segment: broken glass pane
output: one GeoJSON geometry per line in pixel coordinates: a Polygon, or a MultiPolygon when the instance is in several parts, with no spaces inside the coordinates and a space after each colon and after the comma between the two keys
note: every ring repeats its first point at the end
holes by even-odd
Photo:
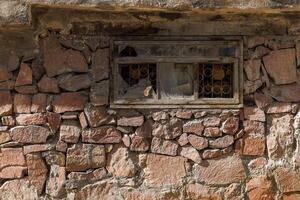
{"type": "Polygon", "coordinates": [[[119,67],[119,80],[118,82],[119,86],[118,95],[124,98],[134,98],[139,99],[148,98],[152,98],[156,97],[156,64],[120,64],[119,67]]]}
{"type": "Polygon", "coordinates": [[[159,68],[159,78],[161,93],[161,97],[164,98],[169,98],[174,97],[181,98],[192,97],[194,92],[193,85],[193,64],[184,64],[164,63],[160,63],[159,68]]]}
{"type": "Polygon", "coordinates": [[[199,64],[199,98],[232,98],[233,96],[233,64],[199,64]]]}

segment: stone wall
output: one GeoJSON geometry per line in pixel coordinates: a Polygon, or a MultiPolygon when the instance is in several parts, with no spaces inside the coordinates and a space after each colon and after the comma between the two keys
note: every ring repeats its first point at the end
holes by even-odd
{"type": "MultiPolygon", "coordinates": [[[[275,200],[300,200],[300,177],[299,173],[300,159],[300,113],[299,109],[300,89],[298,73],[300,61],[300,46],[297,26],[291,26],[295,31],[293,35],[286,35],[286,27],[271,25],[267,32],[275,31],[277,35],[255,36],[264,25],[248,25],[256,31],[243,37],[244,45],[244,84],[244,107],[240,109],[114,109],[109,106],[109,83],[112,77],[109,62],[109,43],[110,35],[106,32],[97,36],[77,35],[66,35],[64,31],[70,18],[63,23],[47,12],[49,21],[45,22],[45,16],[35,17],[34,21],[48,28],[32,25],[37,29],[27,29],[11,40],[7,40],[8,54],[1,54],[0,81],[0,199],[63,199],[170,200],[197,200],[201,199],[218,200],[256,200],[260,199],[275,200]],[[36,43],[29,40],[28,32],[36,34],[36,43]],[[21,53],[25,49],[27,54],[21,53]],[[60,31],[57,27],[63,27],[60,31]]],[[[227,28],[223,25],[225,35],[248,32],[250,29],[243,30],[237,25],[227,28]]],[[[130,29],[141,31],[139,21],[133,21],[130,29]]],[[[84,22],[71,28],[85,31],[84,22]]],[[[169,21],[159,27],[166,32],[168,25],[175,22],[169,21]]],[[[180,34],[180,30],[170,27],[172,34],[180,34]]],[[[151,27],[142,30],[147,34],[151,27]]],[[[72,19],[79,20],[71,14],[72,19]]]]}

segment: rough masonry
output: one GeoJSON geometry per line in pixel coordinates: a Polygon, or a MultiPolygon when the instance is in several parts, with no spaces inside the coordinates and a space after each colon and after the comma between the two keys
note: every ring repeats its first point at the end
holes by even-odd
{"type": "MultiPolygon", "coordinates": [[[[299,109],[300,91],[299,79],[300,49],[298,27],[282,21],[271,24],[264,31],[262,24],[250,23],[247,30],[241,30],[239,24],[221,27],[224,31],[220,35],[241,35],[243,39],[243,71],[244,80],[242,84],[244,97],[243,108],[231,109],[125,109],[111,108],[109,104],[111,73],[109,46],[110,38],[116,30],[139,35],[156,34],[186,35],[193,29],[176,29],[173,24],[182,17],[170,20],[175,14],[170,14],[167,19],[146,13],[149,18],[159,20],[150,26],[148,20],[135,21],[128,27],[122,26],[121,20],[124,14],[115,14],[116,23],[101,27],[99,22],[83,21],[87,19],[94,19],[105,14],[95,14],[93,17],[78,13],[85,19],[76,21],[76,11],[38,7],[33,9],[32,28],[18,29],[25,31],[17,33],[11,29],[12,35],[3,32],[1,43],[8,45],[3,47],[0,66],[0,199],[59,199],[174,200],[263,200],[300,200],[300,177],[299,173],[300,159],[300,113],[299,109]],[[62,11],[69,14],[68,20],[55,20],[62,16],[62,11]],[[87,30],[93,30],[96,35],[89,35],[87,30]],[[257,34],[261,31],[268,34],[257,34]]],[[[206,33],[213,34],[216,30],[204,26],[206,33]]],[[[226,25],[230,14],[220,15],[226,25]]],[[[239,15],[235,14],[232,20],[237,19],[239,15]]],[[[108,17],[104,15],[100,21],[108,17]]],[[[267,18],[264,22],[273,20],[267,18]]],[[[146,17],[140,13],[135,14],[146,17]]]]}

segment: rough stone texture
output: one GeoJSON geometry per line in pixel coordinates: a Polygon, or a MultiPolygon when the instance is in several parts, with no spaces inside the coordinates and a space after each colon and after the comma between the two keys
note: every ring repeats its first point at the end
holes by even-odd
{"type": "Polygon", "coordinates": [[[151,138],[152,134],[153,121],[150,119],[146,121],[145,121],[142,126],[138,127],[135,132],[136,135],[142,137],[147,138],[151,138]]]}
{"type": "Polygon", "coordinates": [[[73,75],[69,74],[59,79],[59,87],[63,89],[71,92],[75,92],[82,89],[86,89],[90,87],[91,83],[91,79],[90,79],[89,75],[85,74],[77,75],[73,75]]]}
{"type": "Polygon", "coordinates": [[[107,176],[107,172],[105,168],[100,168],[93,171],[87,172],[73,172],[69,173],[68,178],[68,188],[74,189],[79,188],[83,186],[88,183],[90,183],[101,180],[107,176]]]}
{"type": "Polygon", "coordinates": [[[9,132],[0,132],[0,144],[1,144],[11,141],[11,138],[9,132]]]}
{"type": "Polygon", "coordinates": [[[225,136],[214,140],[210,140],[209,143],[209,147],[212,148],[221,148],[219,149],[225,148],[233,144],[234,143],[234,139],[233,136],[227,135],[225,136]]]}
{"type": "Polygon", "coordinates": [[[235,117],[230,117],[226,119],[222,125],[221,130],[222,128],[223,133],[231,135],[233,135],[238,131],[239,127],[239,118],[235,117]]]}
{"type": "Polygon", "coordinates": [[[208,199],[216,200],[220,200],[222,199],[221,195],[216,193],[212,192],[208,186],[206,186],[196,183],[192,184],[188,184],[186,188],[187,195],[191,200],[208,199]]]}
{"type": "Polygon", "coordinates": [[[278,159],[288,155],[291,154],[293,143],[293,134],[292,130],[291,121],[292,120],[291,115],[287,114],[280,117],[276,117],[272,118],[272,122],[271,120],[272,125],[270,128],[270,132],[268,136],[267,137],[267,144],[268,154],[270,158],[274,159],[278,159]]]}
{"type": "Polygon", "coordinates": [[[14,112],[17,113],[30,113],[31,109],[31,96],[27,95],[17,94],[14,97],[14,112]]]}
{"type": "Polygon", "coordinates": [[[12,113],[13,104],[11,95],[9,91],[0,91],[0,100],[1,98],[0,105],[0,116],[8,115],[12,113]]]}
{"type": "Polygon", "coordinates": [[[130,146],[130,150],[133,151],[145,152],[149,150],[150,146],[149,142],[148,142],[147,138],[139,136],[133,136],[131,140],[131,144],[128,146],[130,146]]]}
{"type": "Polygon", "coordinates": [[[80,52],[76,51],[70,49],[66,51],[63,50],[54,35],[50,35],[50,36],[42,40],[42,49],[44,56],[44,67],[46,71],[48,76],[51,77],[68,72],[86,72],[88,71],[88,67],[83,56],[80,52]]]}
{"type": "Polygon", "coordinates": [[[296,69],[296,62],[295,49],[287,49],[283,50],[273,51],[268,55],[262,58],[266,69],[269,75],[274,79],[275,83],[276,84],[280,85],[281,84],[287,84],[291,83],[296,82],[297,78],[296,69]],[[284,68],[281,66],[285,66],[284,68]]]}
{"type": "Polygon", "coordinates": [[[107,113],[105,107],[100,106],[96,107],[92,106],[93,105],[89,105],[85,107],[84,112],[90,126],[93,127],[97,127],[103,125],[115,124],[116,123],[114,118],[107,113]]]}
{"type": "Polygon", "coordinates": [[[109,53],[110,53],[108,48],[104,49],[99,49],[93,54],[92,59],[92,70],[93,78],[95,81],[99,81],[105,79],[107,79],[109,76],[109,53]]]}
{"type": "Polygon", "coordinates": [[[184,124],[183,127],[183,132],[188,133],[193,133],[199,135],[201,135],[204,129],[204,128],[203,124],[201,120],[196,120],[192,121],[188,121],[190,122],[184,124]]]}
{"type": "Polygon", "coordinates": [[[83,110],[87,100],[86,96],[82,93],[78,92],[73,92],[75,93],[62,93],[61,95],[55,96],[53,101],[52,103],[53,107],[53,111],[57,113],[61,113],[69,111],[79,111],[83,110]]]}
{"type": "Polygon", "coordinates": [[[111,143],[120,143],[120,142],[122,138],[121,134],[115,127],[111,126],[100,126],[102,127],[88,129],[82,131],[82,140],[83,142],[98,143],[102,144],[111,143]]]}
{"type": "Polygon", "coordinates": [[[88,169],[97,168],[105,166],[106,163],[105,152],[104,146],[100,145],[86,144],[76,144],[67,149],[66,166],[66,170],[69,171],[84,171],[88,169]]]}
{"type": "Polygon", "coordinates": [[[56,133],[60,126],[61,122],[61,118],[60,114],[56,113],[54,113],[48,112],[47,115],[47,119],[49,126],[50,129],[52,133],[56,133]]]}
{"type": "Polygon", "coordinates": [[[195,135],[191,134],[188,136],[188,140],[191,145],[198,150],[201,150],[206,148],[207,146],[208,148],[208,140],[206,138],[197,136],[195,135]]]}
{"type": "Polygon", "coordinates": [[[144,122],[144,116],[134,116],[130,117],[125,116],[120,118],[117,121],[117,125],[120,126],[131,126],[136,127],[141,126],[144,122]]]}
{"type": "Polygon", "coordinates": [[[154,137],[152,140],[151,145],[151,152],[155,153],[168,155],[173,156],[177,156],[178,144],[172,141],[170,141],[154,137]]]}
{"type": "Polygon", "coordinates": [[[16,124],[19,125],[24,125],[22,126],[29,125],[44,125],[46,122],[46,116],[44,114],[40,113],[37,113],[33,114],[21,114],[17,115],[16,120],[16,124]]]}
{"type": "Polygon", "coordinates": [[[22,152],[22,148],[2,148],[0,152],[0,179],[6,179],[21,178],[25,175],[26,167],[25,159],[22,152]]]}
{"type": "Polygon", "coordinates": [[[19,126],[15,127],[10,130],[10,133],[12,140],[21,143],[28,143],[32,144],[39,143],[44,143],[46,142],[49,135],[51,135],[50,131],[46,128],[39,126],[31,125],[29,126],[19,126]]]}
{"type": "Polygon", "coordinates": [[[30,67],[26,64],[22,63],[20,67],[19,73],[16,80],[15,85],[16,86],[31,85],[32,83],[32,71],[30,67]]]}
{"type": "Polygon", "coordinates": [[[63,141],[67,143],[77,143],[79,139],[81,132],[81,128],[78,122],[74,120],[64,120],[60,127],[60,140],[63,141]]]}
{"type": "Polygon", "coordinates": [[[164,121],[160,123],[156,122],[155,124],[154,122],[152,134],[153,136],[162,138],[167,139],[173,139],[181,135],[182,133],[182,121],[179,119],[175,118],[171,118],[170,121],[164,121]]]}
{"type": "Polygon", "coordinates": [[[146,162],[145,175],[145,182],[147,186],[154,187],[158,187],[174,185],[178,185],[182,183],[182,178],[187,175],[186,166],[186,159],[181,157],[173,157],[169,156],[152,154],[148,154],[146,162]],[[172,169],[174,170],[169,170],[172,169]]]}
{"type": "Polygon", "coordinates": [[[253,59],[251,60],[245,61],[244,63],[244,67],[248,80],[253,81],[258,80],[260,78],[260,74],[261,60],[259,59],[253,59]]]}
{"type": "Polygon", "coordinates": [[[65,167],[61,167],[57,165],[52,165],[50,171],[49,178],[46,185],[46,194],[47,194],[53,197],[58,197],[62,196],[65,192],[63,185],[66,179],[66,169],[65,167]]]}
{"type": "Polygon", "coordinates": [[[203,121],[203,125],[206,127],[210,127],[211,126],[216,127],[214,126],[219,126],[221,122],[221,119],[220,118],[215,116],[210,116],[212,117],[205,117],[203,121]]]}
{"type": "Polygon", "coordinates": [[[245,119],[249,120],[265,122],[266,121],[266,117],[264,111],[260,109],[255,107],[251,107],[245,106],[244,109],[244,115],[245,119]]]}
{"type": "Polygon", "coordinates": [[[76,192],[74,198],[75,200],[88,199],[111,199],[116,197],[113,195],[113,191],[117,190],[116,189],[113,184],[114,183],[108,182],[97,182],[97,183],[89,185],[87,185],[80,190],[81,191],[76,192]]]}
{"type": "Polygon", "coordinates": [[[247,120],[243,122],[244,130],[245,133],[251,135],[257,135],[264,136],[265,132],[265,130],[264,123],[255,121],[247,120]]]}
{"type": "Polygon", "coordinates": [[[54,78],[47,77],[46,74],[45,77],[44,75],[40,81],[39,81],[38,85],[39,91],[47,93],[59,93],[58,81],[54,78]]]}
{"type": "Polygon", "coordinates": [[[98,106],[107,105],[109,102],[109,81],[102,81],[99,83],[93,84],[90,90],[90,98],[91,102],[94,106],[98,106]]]}
{"type": "Polygon", "coordinates": [[[276,169],[275,174],[275,179],[279,188],[279,190],[283,192],[284,193],[291,192],[295,192],[300,191],[300,178],[299,173],[289,168],[285,168],[279,167],[281,168],[276,169]]]}
{"type": "Polygon", "coordinates": [[[177,141],[180,146],[183,146],[189,143],[188,138],[188,134],[187,133],[183,133],[178,139],[177,141]]]}
{"type": "Polygon", "coordinates": [[[108,154],[107,161],[107,168],[108,172],[112,173],[115,177],[133,177],[137,171],[135,164],[132,158],[128,149],[124,147],[118,147],[120,148],[115,148],[108,154]]]}
{"type": "Polygon", "coordinates": [[[272,97],[276,99],[277,101],[282,102],[298,102],[300,99],[300,94],[299,96],[300,88],[300,84],[296,83],[295,84],[281,85],[276,86],[272,86],[268,92],[265,93],[267,93],[272,97]]]}
{"type": "Polygon", "coordinates": [[[249,155],[256,156],[260,155],[260,156],[264,155],[266,146],[265,143],[265,138],[261,138],[259,137],[255,138],[249,137],[245,137],[243,141],[244,145],[243,146],[243,155],[249,155]]]}
{"type": "Polygon", "coordinates": [[[247,182],[246,187],[247,197],[248,195],[249,200],[266,199],[272,199],[274,198],[274,194],[272,192],[272,184],[270,180],[269,180],[265,177],[254,177],[249,181],[247,182]]]}
{"type": "Polygon", "coordinates": [[[34,113],[42,113],[46,112],[47,99],[47,95],[41,93],[34,95],[32,98],[31,112],[34,113]]]}
{"type": "Polygon", "coordinates": [[[37,190],[38,194],[42,194],[44,188],[45,182],[46,184],[48,170],[46,165],[42,157],[38,155],[29,154],[27,155],[26,156],[26,160],[28,168],[28,178],[30,185],[33,185],[37,190]]]}
{"type": "Polygon", "coordinates": [[[282,113],[286,113],[291,112],[292,108],[292,105],[289,103],[275,103],[271,105],[270,105],[267,110],[267,113],[270,114],[282,113]]]}
{"type": "Polygon", "coordinates": [[[32,186],[31,187],[28,180],[23,179],[8,181],[3,184],[0,188],[0,198],[4,200],[5,199],[23,200],[25,199],[36,200],[40,199],[38,196],[37,190],[32,186]]]}
{"type": "Polygon", "coordinates": [[[202,158],[205,159],[209,159],[218,157],[222,155],[223,154],[221,150],[219,149],[211,149],[213,150],[208,149],[206,150],[204,150],[202,154],[202,158]]]}
{"type": "Polygon", "coordinates": [[[201,157],[199,153],[195,148],[191,147],[182,147],[180,151],[180,155],[186,158],[195,162],[195,163],[199,163],[198,164],[202,162],[202,161],[201,157]]]}
{"type": "Polygon", "coordinates": [[[221,130],[217,127],[208,127],[204,129],[204,131],[203,135],[207,137],[218,137],[222,135],[222,134],[221,130]]]}
{"type": "Polygon", "coordinates": [[[177,111],[175,115],[176,115],[176,117],[183,119],[190,119],[191,118],[193,114],[192,111],[188,110],[180,110],[178,111],[177,111]]]}
{"type": "Polygon", "coordinates": [[[53,149],[53,145],[49,144],[36,144],[34,145],[29,145],[23,146],[23,149],[24,155],[32,153],[34,153],[46,151],[53,149]]]}
{"type": "Polygon", "coordinates": [[[227,157],[214,160],[208,160],[202,165],[197,166],[195,169],[195,173],[197,176],[199,181],[203,181],[208,184],[212,184],[225,185],[231,183],[235,183],[242,182],[245,178],[246,176],[244,168],[242,161],[238,156],[234,155],[235,156],[229,156],[227,157]]]}

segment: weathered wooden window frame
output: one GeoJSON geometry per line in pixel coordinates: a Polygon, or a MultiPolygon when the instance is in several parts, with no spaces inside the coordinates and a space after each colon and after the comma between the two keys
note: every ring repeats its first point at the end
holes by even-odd
{"type": "MultiPolygon", "coordinates": [[[[148,37],[123,37],[121,38],[114,38],[111,42],[111,54],[112,80],[111,88],[110,103],[111,107],[116,108],[238,108],[242,107],[242,94],[243,70],[242,66],[243,62],[242,58],[243,48],[243,43],[241,37],[224,37],[220,38],[208,37],[201,37],[169,38],[154,37],[150,38],[148,37]],[[158,78],[159,64],[163,62],[178,63],[182,63],[206,64],[233,64],[234,70],[233,91],[233,98],[198,98],[197,87],[194,87],[194,93],[193,98],[175,99],[159,99],[159,93],[155,99],[132,99],[118,98],[118,65],[121,64],[156,63],[157,80],[158,78]],[[236,58],[228,57],[220,57],[208,58],[204,57],[200,58],[196,57],[186,57],[182,58],[170,57],[155,57],[151,58],[147,57],[118,57],[116,50],[116,45],[121,44],[124,42],[143,43],[152,43],[149,41],[162,42],[169,42],[174,43],[178,42],[183,43],[198,43],[212,45],[219,42],[233,42],[238,44],[236,58]]],[[[194,76],[194,85],[198,85],[197,79],[194,76]]],[[[159,83],[157,83],[157,89],[159,92],[159,83]]]]}

